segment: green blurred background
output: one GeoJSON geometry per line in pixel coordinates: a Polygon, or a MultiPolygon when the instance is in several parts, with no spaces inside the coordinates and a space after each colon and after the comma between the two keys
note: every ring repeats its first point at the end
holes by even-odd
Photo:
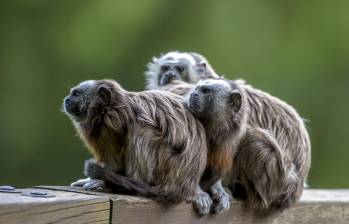
{"type": "Polygon", "coordinates": [[[229,78],[243,78],[253,85],[285,100],[296,108],[303,117],[309,120],[308,126],[312,142],[312,167],[308,183],[313,187],[341,188],[349,187],[348,169],[349,95],[349,1],[333,0],[304,1],[250,0],[228,1],[166,1],[160,0],[132,1],[72,0],[30,1],[1,0],[0,5],[0,185],[9,184],[21,187],[46,184],[53,185],[65,185],[82,176],[83,161],[90,156],[76,135],[69,120],[60,110],[63,97],[68,93],[68,89],[79,82],[88,79],[115,78],[127,89],[137,91],[144,89],[143,73],[150,58],[168,50],[196,51],[206,56],[217,71],[229,78]]]}

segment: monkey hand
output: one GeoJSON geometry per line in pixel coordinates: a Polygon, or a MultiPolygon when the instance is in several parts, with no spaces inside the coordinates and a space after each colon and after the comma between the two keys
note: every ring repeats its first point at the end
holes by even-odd
{"type": "Polygon", "coordinates": [[[192,201],[195,210],[197,211],[200,216],[203,216],[209,214],[213,202],[212,201],[209,194],[201,190],[199,190],[194,198],[193,203],[192,201]]]}
{"type": "Polygon", "coordinates": [[[105,190],[105,186],[104,181],[100,180],[102,179],[100,174],[103,173],[103,167],[98,164],[94,159],[90,159],[85,162],[85,167],[84,169],[85,175],[89,177],[85,179],[81,179],[77,181],[72,183],[71,186],[75,186],[84,188],[86,190],[100,191],[104,191],[105,190]]]}
{"type": "Polygon", "coordinates": [[[85,163],[84,172],[86,176],[91,178],[94,179],[103,179],[105,172],[105,171],[104,167],[100,164],[94,159],[88,159],[90,160],[86,160],[85,163]]]}
{"type": "Polygon", "coordinates": [[[230,205],[230,198],[228,193],[222,188],[221,189],[217,189],[211,190],[212,194],[212,198],[214,201],[214,203],[212,209],[212,213],[216,214],[221,213],[226,210],[229,209],[230,205]]]}
{"type": "Polygon", "coordinates": [[[85,184],[91,180],[91,178],[87,178],[83,179],[80,179],[70,184],[71,187],[81,187],[85,184]]]}

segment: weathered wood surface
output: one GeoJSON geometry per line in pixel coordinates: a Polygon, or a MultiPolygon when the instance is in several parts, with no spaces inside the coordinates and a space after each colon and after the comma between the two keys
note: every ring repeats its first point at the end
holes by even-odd
{"type": "MultiPolygon", "coordinates": [[[[49,193],[55,195],[55,197],[45,198],[26,196],[16,193],[0,193],[0,224],[15,224],[19,223],[28,224],[37,224],[56,223],[73,224],[77,223],[81,224],[86,223],[102,223],[104,224],[109,223],[110,215],[110,199],[105,196],[99,196],[52,190],[44,190],[49,193]]],[[[23,189],[23,191],[29,191],[32,189],[23,189]]]]}
{"type": "Polygon", "coordinates": [[[55,194],[57,198],[42,198],[40,199],[6,193],[0,193],[0,224],[5,223],[104,223],[127,224],[144,223],[148,224],[177,223],[186,223],[190,224],[199,223],[263,224],[275,223],[286,224],[290,223],[305,224],[317,223],[344,224],[349,223],[349,190],[306,190],[303,195],[301,200],[296,206],[281,213],[267,216],[263,216],[256,214],[252,211],[244,208],[240,202],[232,201],[232,208],[220,215],[212,215],[205,217],[198,217],[193,210],[191,204],[184,203],[169,207],[165,207],[151,200],[143,198],[128,196],[84,191],[78,188],[42,186],[38,188],[47,190],[55,194]]]}
{"type": "Polygon", "coordinates": [[[202,218],[198,218],[193,211],[191,205],[187,204],[176,205],[171,208],[164,208],[152,201],[133,197],[120,196],[112,198],[113,204],[113,208],[112,219],[114,224],[129,223],[127,224],[140,223],[158,224],[163,223],[188,223],[192,224],[199,223],[250,224],[268,224],[272,223],[279,224],[287,224],[291,223],[304,224],[334,224],[338,223],[349,224],[349,190],[306,190],[301,200],[296,206],[281,213],[267,216],[256,215],[252,210],[244,209],[241,203],[233,201],[231,209],[219,215],[212,215],[202,218]]]}

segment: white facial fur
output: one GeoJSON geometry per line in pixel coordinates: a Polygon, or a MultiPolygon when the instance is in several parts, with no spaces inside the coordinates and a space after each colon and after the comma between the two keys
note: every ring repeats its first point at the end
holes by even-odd
{"type": "MultiPolygon", "coordinates": [[[[195,74],[196,72],[194,68],[196,66],[196,62],[192,56],[190,54],[173,51],[160,56],[159,58],[155,57],[154,56],[152,60],[153,61],[148,64],[148,70],[145,74],[147,82],[147,84],[146,88],[149,89],[158,89],[159,86],[158,81],[158,75],[160,71],[160,68],[164,61],[168,61],[168,58],[173,58],[169,61],[175,63],[176,63],[180,61],[180,59],[185,59],[190,63],[189,70],[188,72],[191,74],[195,74]]],[[[195,83],[201,78],[197,75],[192,75],[191,78],[197,80],[192,80],[193,83],[195,83]]]]}
{"type": "Polygon", "coordinates": [[[170,52],[166,54],[162,57],[164,61],[165,60],[168,58],[173,58],[173,60],[171,61],[177,62],[181,59],[185,58],[186,59],[193,65],[197,64],[196,63],[194,59],[190,54],[177,52],[170,52]]]}

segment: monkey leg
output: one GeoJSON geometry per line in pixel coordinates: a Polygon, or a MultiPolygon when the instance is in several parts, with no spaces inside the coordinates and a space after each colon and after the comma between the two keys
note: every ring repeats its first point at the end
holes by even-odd
{"type": "MultiPolygon", "coordinates": [[[[303,189],[303,179],[298,177],[294,165],[286,153],[279,146],[275,139],[267,130],[260,129],[256,129],[248,130],[247,134],[240,144],[235,159],[233,171],[237,182],[245,188],[247,206],[250,207],[262,209],[266,209],[270,208],[281,209],[286,208],[295,203],[296,200],[299,199],[303,189]]],[[[234,183],[233,185],[233,193],[234,191],[234,183]]]]}
{"type": "Polygon", "coordinates": [[[194,208],[198,213],[201,217],[202,216],[209,214],[211,209],[212,203],[213,203],[209,194],[205,192],[200,188],[202,187],[197,187],[197,192],[192,203],[194,208]]]}
{"type": "Polygon", "coordinates": [[[222,185],[222,180],[220,180],[216,182],[210,189],[212,195],[211,197],[214,201],[215,202],[212,207],[212,213],[219,214],[217,213],[222,213],[224,210],[229,209],[230,205],[230,199],[229,195],[225,190],[222,185]]]}

